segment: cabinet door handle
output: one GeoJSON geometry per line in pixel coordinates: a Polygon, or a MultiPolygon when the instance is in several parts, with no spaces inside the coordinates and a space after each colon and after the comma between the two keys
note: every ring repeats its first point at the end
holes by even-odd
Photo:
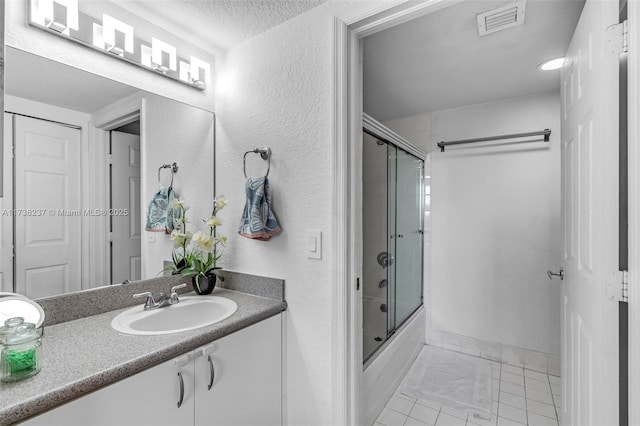
{"type": "Polygon", "coordinates": [[[180,392],[179,399],[177,403],[177,407],[180,408],[183,402],[184,398],[184,381],[181,372],[179,372],[177,373],[179,380],[180,392]]]}
{"type": "Polygon", "coordinates": [[[212,390],[211,389],[214,383],[215,375],[215,371],[213,363],[210,355],[208,355],[208,361],[210,369],[210,381],[208,385],[208,390],[212,390]]]}

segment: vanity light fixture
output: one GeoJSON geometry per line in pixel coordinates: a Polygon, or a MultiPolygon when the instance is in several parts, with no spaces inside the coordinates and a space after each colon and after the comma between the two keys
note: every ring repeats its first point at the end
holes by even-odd
{"type": "Polygon", "coordinates": [[[180,57],[175,46],[153,36],[150,41],[136,38],[134,27],[123,20],[103,13],[100,18],[79,11],[79,0],[29,0],[30,4],[29,24],[44,31],[83,45],[138,66],[155,71],[159,74],[203,91],[211,82],[211,64],[190,54],[188,63],[185,57],[180,57]]]}
{"type": "Polygon", "coordinates": [[[562,68],[565,58],[563,57],[559,57],[547,61],[543,63],[538,66],[541,70],[546,71],[556,70],[562,68]]]}
{"type": "Polygon", "coordinates": [[[70,29],[79,30],[79,23],[78,0],[32,0],[30,9],[31,21],[51,30],[69,36],[70,29]]]}
{"type": "Polygon", "coordinates": [[[119,56],[123,56],[125,51],[129,53],[134,53],[134,31],[133,27],[104,13],[103,15],[103,38],[105,49],[109,52],[119,56]]]}

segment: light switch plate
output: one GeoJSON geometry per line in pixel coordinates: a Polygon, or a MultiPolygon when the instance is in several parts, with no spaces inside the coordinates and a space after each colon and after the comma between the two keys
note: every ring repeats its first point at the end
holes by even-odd
{"type": "Polygon", "coordinates": [[[304,245],[307,258],[314,259],[322,259],[322,234],[321,230],[315,229],[306,229],[304,237],[304,245]]]}

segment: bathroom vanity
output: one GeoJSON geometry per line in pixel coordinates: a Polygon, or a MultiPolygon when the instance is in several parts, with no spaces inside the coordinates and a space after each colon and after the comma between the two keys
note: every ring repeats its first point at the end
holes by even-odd
{"type": "MultiPolygon", "coordinates": [[[[215,324],[179,333],[155,335],[128,335],[116,332],[110,323],[126,307],[45,327],[43,342],[43,369],[39,374],[22,382],[1,385],[0,390],[0,425],[22,423],[28,425],[146,425],[282,425],[282,324],[286,304],[282,297],[269,298],[243,292],[256,286],[247,285],[238,275],[230,277],[225,285],[234,289],[216,288],[212,296],[223,297],[235,302],[239,309],[230,317],[215,324]]],[[[153,280],[129,285],[134,292],[153,280]]],[[[168,288],[176,284],[165,279],[163,286],[168,288]]]]}

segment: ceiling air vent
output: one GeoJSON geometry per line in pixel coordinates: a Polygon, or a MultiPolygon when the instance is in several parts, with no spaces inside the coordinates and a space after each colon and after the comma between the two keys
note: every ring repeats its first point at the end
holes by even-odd
{"type": "Polygon", "coordinates": [[[477,15],[477,19],[479,35],[482,36],[523,24],[526,10],[526,0],[513,2],[505,6],[489,11],[477,15]]]}

